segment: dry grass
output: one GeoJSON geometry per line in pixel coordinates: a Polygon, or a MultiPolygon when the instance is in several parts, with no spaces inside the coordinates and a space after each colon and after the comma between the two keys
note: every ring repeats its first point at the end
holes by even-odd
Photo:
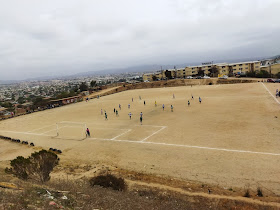
{"type": "Polygon", "coordinates": [[[188,197],[172,192],[162,192],[149,187],[140,187],[126,192],[96,187],[92,188],[87,180],[73,181],[60,180],[50,182],[46,185],[33,185],[30,183],[24,183],[24,190],[20,191],[0,190],[0,209],[54,209],[63,207],[65,209],[234,209],[269,209],[268,207],[245,203],[237,201],[221,199],[211,199],[203,197],[188,197]],[[55,206],[50,206],[51,201],[55,202],[55,206]]]}

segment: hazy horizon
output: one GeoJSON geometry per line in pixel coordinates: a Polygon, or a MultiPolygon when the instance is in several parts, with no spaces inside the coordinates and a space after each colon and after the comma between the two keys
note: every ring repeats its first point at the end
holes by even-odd
{"type": "Polygon", "coordinates": [[[45,76],[53,76],[72,75],[82,72],[122,68],[145,65],[176,65],[185,63],[204,62],[211,61],[273,56],[280,54],[280,26],[278,22],[279,18],[280,1],[274,0],[261,1],[245,0],[209,0],[156,0],[152,1],[144,0],[129,1],[125,0],[115,1],[109,0],[105,2],[88,0],[80,1],[68,0],[40,2],[33,0],[22,1],[12,0],[7,2],[3,2],[0,8],[0,80],[20,80],[45,76]]]}

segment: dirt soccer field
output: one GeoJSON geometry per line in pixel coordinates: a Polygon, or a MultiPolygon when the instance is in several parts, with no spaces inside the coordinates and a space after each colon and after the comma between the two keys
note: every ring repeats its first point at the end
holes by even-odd
{"type": "MultiPolygon", "coordinates": [[[[51,147],[63,150],[61,161],[72,163],[91,163],[98,161],[128,169],[142,172],[162,175],[214,184],[221,186],[230,187],[236,186],[241,187],[250,184],[250,186],[262,186],[280,195],[280,99],[275,97],[275,90],[280,88],[280,84],[257,83],[245,84],[202,86],[144,89],[127,91],[83,102],[19,117],[0,122],[0,135],[31,141],[37,146],[47,149],[51,147]],[[85,123],[91,133],[91,137],[82,140],[85,132],[84,127],[85,123]],[[140,112],[143,112],[143,125],[140,124],[140,112]],[[113,113],[114,107],[118,110],[119,116],[113,113]],[[60,123],[58,129],[59,136],[55,137],[57,133],[57,127],[56,123],[60,123]],[[107,121],[104,116],[105,110],[109,116],[107,121]],[[199,95],[202,100],[201,105],[198,100],[199,95]],[[132,112],[132,119],[127,115],[132,112]],[[174,112],[170,111],[173,104],[174,112]],[[165,105],[164,112],[161,104],[165,105]],[[190,99],[192,94],[195,100],[190,99]]],[[[13,144],[0,140],[0,161],[10,160],[18,155],[30,155],[29,150],[12,156],[13,144]]]]}

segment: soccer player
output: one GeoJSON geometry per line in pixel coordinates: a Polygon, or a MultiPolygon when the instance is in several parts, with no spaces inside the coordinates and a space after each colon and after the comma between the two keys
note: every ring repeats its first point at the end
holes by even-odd
{"type": "Polygon", "coordinates": [[[130,111],[129,114],[128,114],[131,121],[131,117],[132,115],[130,111]]]}
{"type": "Polygon", "coordinates": [[[173,112],[173,105],[171,105],[171,112],[173,112]]]}
{"type": "Polygon", "coordinates": [[[107,118],[107,114],[105,110],[105,120],[109,120],[107,118]]]}
{"type": "Polygon", "coordinates": [[[144,99],[144,101],[144,106],[146,103],[144,99]]]}
{"type": "Polygon", "coordinates": [[[87,135],[87,137],[90,137],[90,133],[89,128],[86,129],[87,135]]]}
{"type": "Polygon", "coordinates": [[[115,114],[116,110],[114,107],[114,112],[115,114]]]}
{"type": "Polygon", "coordinates": [[[140,122],[142,126],[143,115],[142,111],[140,114],[140,122]]]}
{"type": "Polygon", "coordinates": [[[175,99],[175,94],[173,92],[173,99],[175,99]]]}
{"type": "Polygon", "coordinates": [[[132,103],[133,101],[133,96],[132,98],[132,103]]]}
{"type": "Polygon", "coordinates": [[[121,105],[119,103],[119,108],[121,111],[121,105]]]}
{"type": "Polygon", "coordinates": [[[128,109],[130,109],[130,104],[128,104],[128,109]]]}
{"type": "Polygon", "coordinates": [[[155,100],[155,108],[157,106],[157,102],[155,100]]]}
{"type": "Polygon", "coordinates": [[[163,103],[162,108],[164,112],[165,105],[163,103]]]}
{"type": "Polygon", "coordinates": [[[194,99],[193,94],[191,100],[193,100],[194,99]]]}
{"type": "Polygon", "coordinates": [[[199,96],[199,99],[200,105],[202,101],[200,97],[199,96]]]}
{"type": "Polygon", "coordinates": [[[190,106],[190,101],[188,99],[188,106],[190,106]]]}

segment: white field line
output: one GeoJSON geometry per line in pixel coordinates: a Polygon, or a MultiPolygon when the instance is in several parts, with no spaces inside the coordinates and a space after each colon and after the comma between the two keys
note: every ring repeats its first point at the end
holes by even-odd
{"type": "Polygon", "coordinates": [[[264,84],[263,82],[262,84],[265,88],[270,94],[279,105],[280,103],[277,99],[269,90],[264,84]]]}
{"type": "Polygon", "coordinates": [[[94,127],[93,130],[100,130],[98,129],[105,130],[129,130],[127,129],[122,129],[110,128],[106,128],[94,127]]]}
{"type": "Polygon", "coordinates": [[[16,133],[21,134],[33,135],[42,136],[47,136],[52,137],[52,135],[48,135],[35,133],[25,132],[10,131],[5,130],[1,130],[0,132],[16,133]]]}
{"type": "Polygon", "coordinates": [[[42,133],[40,134],[45,134],[50,132],[53,131],[57,131],[57,129],[53,129],[42,133]]]}
{"type": "Polygon", "coordinates": [[[172,144],[166,143],[148,142],[139,141],[123,140],[109,139],[91,138],[87,138],[89,139],[93,139],[103,141],[107,141],[124,142],[130,143],[147,144],[157,145],[166,146],[170,146],[188,148],[203,149],[207,150],[211,150],[229,152],[243,153],[256,154],[265,155],[276,156],[280,156],[280,153],[274,153],[262,152],[258,152],[246,150],[239,150],[220,148],[204,147],[200,146],[188,145],[172,144]]]}
{"type": "Polygon", "coordinates": [[[167,126],[163,126],[149,125],[133,125],[135,126],[144,127],[142,126],[154,127],[158,127],[163,128],[161,127],[165,127],[167,126]]]}
{"type": "Polygon", "coordinates": [[[112,140],[114,140],[119,137],[131,131],[131,129],[129,129],[127,130],[119,135],[118,135],[111,139],[112,140]]]}
{"type": "MultiPolygon", "coordinates": [[[[148,142],[139,141],[125,140],[110,139],[92,138],[87,138],[89,139],[93,139],[102,141],[106,141],[125,142],[129,143],[148,144],[165,146],[170,146],[187,148],[204,149],[208,150],[212,150],[228,152],[244,153],[255,154],[267,155],[274,156],[280,156],[280,153],[273,153],[263,152],[259,152],[244,150],[236,150],[232,149],[218,148],[207,147],[188,145],[172,144],[166,143],[148,142]]],[[[53,136],[41,134],[31,133],[24,132],[8,131],[4,131],[0,130],[0,132],[4,132],[15,133],[31,135],[46,136],[53,137],[53,136]]]]}
{"type": "Polygon", "coordinates": [[[63,123],[77,124],[86,125],[86,123],[80,122],[66,121],[60,121],[62,122],[58,122],[58,124],[63,123]]]}
{"type": "Polygon", "coordinates": [[[162,126],[160,127],[162,128],[157,131],[153,133],[147,137],[141,140],[141,142],[144,142],[145,141],[152,136],[156,134],[162,130],[166,128],[166,126],[162,126]]]}
{"type": "MultiPolygon", "coordinates": [[[[57,131],[57,129],[51,129],[53,130],[49,130],[45,132],[39,134],[44,134],[48,133],[52,131],[57,131]]],[[[59,129],[67,127],[76,127],[74,126],[63,126],[59,128],[59,129]]]]}
{"type": "Polygon", "coordinates": [[[43,129],[48,127],[55,126],[54,124],[46,126],[40,128],[29,131],[26,132],[32,132],[43,129]]]}

